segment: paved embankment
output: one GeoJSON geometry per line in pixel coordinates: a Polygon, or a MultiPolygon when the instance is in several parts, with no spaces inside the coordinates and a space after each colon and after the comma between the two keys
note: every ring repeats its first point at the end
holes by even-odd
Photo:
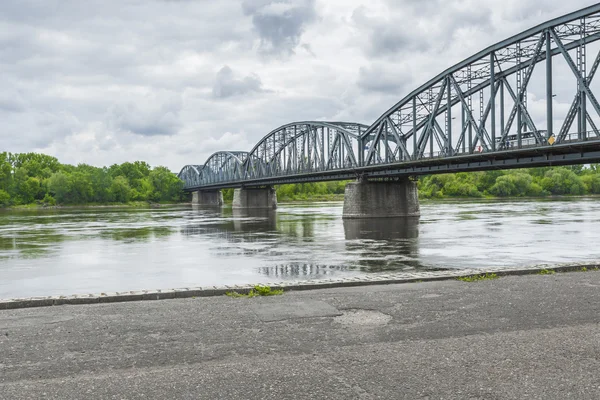
{"type": "Polygon", "coordinates": [[[511,277],[475,282],[445,281],[351,287],[286,293],[282,296],[238,299],[223,296],[153,301],[0,310],[0,399],[198,399],[237,398],[426,399],[595,399],[600,397],[600,289],[600,272],[593,271],[511,277]]]}
{"type": "MultiPolygon", "coordinates": [[[[370,274],[347,278],[327,279],[315,279],[303,281],[288,281],[265,284],[273,289],[282,289],[286,291],[292,291],[374,285],[437,281],[484,274],[495,274],[499,276],[535,274],[544,271],[560,272],[577,271],[583,269],[599,269],[600,261],[587,261],[585,262],[550,265],[544,264],[519,267],[493,267],[473,269],[419,270],[405,272],[370,274]]],[[[0,310],[34,307],[41,307],[61,305],[75,305],[150,300],[164,300],[182,298],[220,296],[232,291],[240,293],[248,293],[255,285],[247,285],[191,287],[174,289],[141,290],[122,292],[110,292],[54,296],[45,296],[9,299],[0,299],[0,310]]]]}

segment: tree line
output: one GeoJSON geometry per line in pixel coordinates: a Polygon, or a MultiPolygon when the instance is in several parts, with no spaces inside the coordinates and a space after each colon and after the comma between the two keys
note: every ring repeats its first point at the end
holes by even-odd
{"type": "Polygon", "coordinates": [[[581,165],[558,167],[549,167],[509,170],[502,170],[434,175],[419,178],[419,195],[424,198],[467,197],[537,197],[555,195],[585,195],[600,194],[600,164],[592,164],[587,166],[581,165]]]}
{"type": "MultiPolygon", "coordinates": [[[[600,164],[548,167],[521,169],[440,174],[418,177],[419,197],[424,198],[452,198],[513,197],[539,197],[557,195],[591,195],[600,194],[600,164]]],[[[315,199],[319,200],[342,199],[345,185],[348,181],[325,182],[281,185],[277,187],[278,200],[282,201],[315,199]]]]}
{"type": "MultiPolygon", "coordinates": [[[[0,207],[34,204],[53,205],[107,204],[135,202],[177,202],[189,200],[189,195],[182,192],[183,182],[165,167],[152,167],[143,161],[127,162],[106,167],[96,167],[85,164],[74,165],[62,164],[54,157],[36,153],[13,153],[2,152],[0,156],[0,207]]],[[[472,198],[491,197],[535,197],[555,195],[581,195],[600,194],[600,164],[570,166],[457,173],[422,176],[418,178],[419,196],[425,198],[468,197],[472,198]]],[[[276,189],[279,201],[309,200],[342,200],[346,181],[278,185],[276,189]]],[[[233,197],[233,189],[224,190],[224,200],[230,202],[233,197]]]]}
{"type": "Polygon", "coordinates": [[[34,204],[52,205],[61,204],[69,205],[127,203],[132,201],[155,202],[176,202],[184,200],[188,197],[182,192],[183,182],[166,167],[152,167],[143,161],[127,162],[106,167],[96,167],[85,164],[74,165],[62,164],[55,157],[36,153],[15,153],[1,152],[0,157],[0,207],[34,204]]]}

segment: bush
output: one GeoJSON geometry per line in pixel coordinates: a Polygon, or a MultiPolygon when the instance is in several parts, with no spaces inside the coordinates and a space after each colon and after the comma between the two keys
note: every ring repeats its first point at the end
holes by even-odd
{"type": "Polygon", "coordinates": [[[584,175],[580,178],[584,186],[587,193],[594,194],[600,194],[600,174],[587,174],[589,175],[584,175]]]}
{"type": "Polygon", "coordinates": [[[563,167],[559,167],[546,172],[543,179],[541,181],[541,185],[543,189],[554,195],[580,195],[586,192],[582,179],[571,170],[563,167]]]}
{"type": "Polygon", "coordinates": [[[54,206],[56,205],[56,201],[50,194],[46,193],[46,194],[42,200],[42,203],[45,205],[50,206],[54,206]]]}
{"type": "Polygon", "coordinates": [[[10,195],[5,190],[1,190],[0,188],[0,207],[6,207],[10,205],[10,195]]]}

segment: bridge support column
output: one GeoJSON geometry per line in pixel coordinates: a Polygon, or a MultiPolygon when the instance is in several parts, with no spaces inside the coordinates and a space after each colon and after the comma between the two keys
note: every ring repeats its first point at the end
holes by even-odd
{"type": "Polygon", "coordinates": [[[223,206],[223,195],[221,190],[214,190],[212,191],[197,191],[193,192],[192,199],[192,204],[196,205],[209,206],[223,206]]]}
{"type": "Polygon", "coordinates": [[[406,179],[398,181],[375,181],[371,182],[363,180],[347,184],[345,190],[343,213],[343,218],[381,218],[404,217],[413,217],[420,216],[420,212],[417,187],[415,182],[406,179]]]}
{"type": "Polygon", "coordinates": [[[277,206],[277,198],[275,189],[271,186],[268,186],[263,188],[243,188],[234,190],[233,204],[233,208],[254,208],[275,209],[277,206]]]}

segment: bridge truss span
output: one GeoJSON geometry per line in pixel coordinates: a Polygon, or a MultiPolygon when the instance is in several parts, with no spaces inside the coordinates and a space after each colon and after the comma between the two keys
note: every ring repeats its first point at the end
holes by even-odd
{"type": "Polygon", "coordinates": [[[446,70],[408,94],[369,126],[348,122],[303,121],[284,125],[270,132],[258,142],[250,152],[220,152],[213,154],[205,164],[185,166],[178,176],[185,181],[185,190],[211,190],[228,187],[255,186],[325,180],[350,179],[361,176],[382,178],[435,173],[600,162],[600,105],[595,94],[600,92],[600,79],[594,79],[600,64],[600,3],[541,24],[489,47],[446,70]]]}
{"type": "Polygon", "coordinates": [[[599,46],[589,59],[589,46],[600,39],[600,5],[595,5],[538,26],[488,48],[445,71],[409,94],[379,118],[360,138],[366,150],[362,161],[364,166],[412,161],[433,158],[543,146],[600,137],[596,122],[600,117],[600,106],[591,88],[591,84],[600,63],[599,46]],[[554,114],[553,103],[557,88],[553,87],[553,76],[559,74],[564,79],[566,73],[572,78],[571,105],[566,115],[554,114]],[[528,101],[528,96],[535,96],[535,110],[528,101]]]}
{"type": "Polygon", "coordinates": [[[290,175],[328,171],[339,169],[350,169],[359,167],[358,154],[358,146],[360,134],[368,128],[366,125],[342,122],[307,121],[287,124],[269,133],[250,151],[245,167],[245,179],[259,179],[273,176],[290,175]]]}

